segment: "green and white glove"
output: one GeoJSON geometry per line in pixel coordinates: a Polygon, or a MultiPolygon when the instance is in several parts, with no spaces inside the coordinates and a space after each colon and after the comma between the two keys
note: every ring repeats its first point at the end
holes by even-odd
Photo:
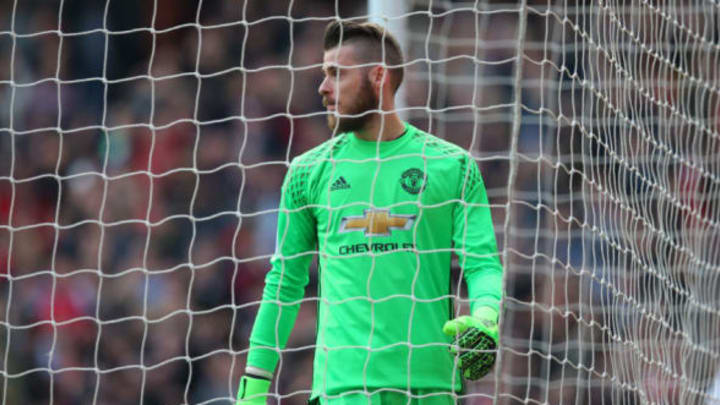
{"type": "Polygon", "coordinates": [[[237,398],[236,405],[266,405],[269,394],[269,389],[271,384],[270,380],[265,378],[246,374],[240,380],[237,398]]]}
{"type": "Polygon", "coordinates": [[[458,357],[458,365],[464,378],[471,380],[478,380],[489,372],[493,367],[497,353],[496,349],[498,345],[498,312],[492,308],[484,306],[476,309],[471,316],[466,315],[447,321],[443,327],[443,332],[447,335],[456,337],[450,349],[453,354],[458,357]]]}

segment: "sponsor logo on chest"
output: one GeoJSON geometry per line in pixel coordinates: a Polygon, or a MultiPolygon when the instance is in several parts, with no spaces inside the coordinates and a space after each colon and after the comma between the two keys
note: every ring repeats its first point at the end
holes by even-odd
{"type": "MultiPolygon", "coordinates": [[[[393,231],[404,231],[411,230],[416,219],[416,215],[392,214],[388,209],[366,209],[362,215],[354,216],[346,216],[341,218],[338,233],[362,232],[364,236],[371,237],[383,237],[392,236],[393,231]]],[[[409,242],[399,242],[391,241],[368,243],[359,243],[339,246],[339,255],[344,255],[368,252],[385,252],[402,249],[414,249],[416,244],[409,242]]]]}
{"type": "Polygon", "coordinates": [[[389,210],[379,209],[369,209],[364,211],[364,214],[359,216],[346,216],[341,219],[339,232],[349,232],[362,231],[365,236],[390,236],[393,230],[410,230],[415,220],[416,215],[405,215],[391,214],[389,210]]]}

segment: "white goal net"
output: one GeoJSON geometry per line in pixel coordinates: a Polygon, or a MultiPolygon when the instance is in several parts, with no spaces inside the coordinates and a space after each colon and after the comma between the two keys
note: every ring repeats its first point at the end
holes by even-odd
{"type": "MultiPolygon", "coordinates": [[[[422,129],[464,147],[476,158],[487,187],[505,274],[501,337],[495,372],[469,385],[461,397],[465,404],[720,404],[720,105],[720,4],[714,0],[635,0],[403,1],[400,15],[368,15],[381,2],[316,0],[278,1],[0,0],[0,396],[2,404],[232,404],[245,364],[250,331],[274,247],[280,184],[291,159],[330,137],[317,88],[321,81],[322,35],[325,24],[336,19],[373,19],[386,22],[404,42],[406,76],[399,105],[404,118],[422,129]]],[[[301,404],[308,400],[315,337],[316,273],[311,268],[311,281],[273,387],[273,402],[301,404]]]]}

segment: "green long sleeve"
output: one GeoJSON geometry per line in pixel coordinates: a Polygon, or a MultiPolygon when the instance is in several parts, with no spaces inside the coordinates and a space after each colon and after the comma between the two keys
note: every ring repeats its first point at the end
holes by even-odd
{"type": "Polygon", "coordinates": [[[262,300],[250,337],[250,348],[246,365],[265,369],[273,373],[279,359],[279,350],[284,349],[294,325],[304,291],[308,283],[308,268],[317,245],[316,240],[315,223],[306,199],[307,175],[306,167],[292,164],[283,184],[278,220],[276,251],[271,259],[271,268],[266,277],[262,300]]]}
{"type": "Polygon", "coordinates": [[[476,163],[468,156],[464,180],[460,182],[460,201],[456,206],[454,212],[453,242],[468,289],[468,296],[472,312],[479,306],[489,306],[499,312],[499,305],[502,295],[502,267],[500,262],[488,198],[483,182],[476,163]]]}

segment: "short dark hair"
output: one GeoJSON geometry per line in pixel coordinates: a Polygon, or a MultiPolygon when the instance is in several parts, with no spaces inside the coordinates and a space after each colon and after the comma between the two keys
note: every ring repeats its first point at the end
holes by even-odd
{"type": "Polygon", "coordinates": [[[339,46],[351,44],[363,46],[359,53],[362,63],[383,62],[387,66],[393,91],[397,91],[403,79],[404,73],[402,50],[397,40],[390,32],[380,25],[372,23],[334,20],[327,25],[324,36],[324,52],[339,46]]]}

